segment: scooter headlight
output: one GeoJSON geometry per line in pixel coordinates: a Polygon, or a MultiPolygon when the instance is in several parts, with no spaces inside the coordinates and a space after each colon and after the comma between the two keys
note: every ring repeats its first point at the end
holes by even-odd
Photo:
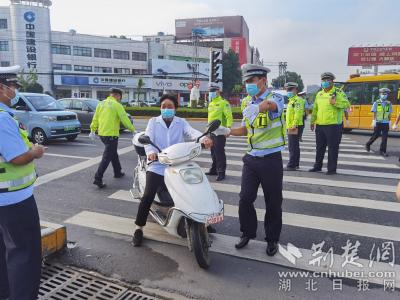
{"type": "Polygon", "coordinates": [[[198,184],[202,182],[203,180],[203,173],[201,169],[199,168],[187,168],[189,169],[184,169],[180,171],[180,174],[182,178],[186,183],[191,184],[198,184]]]}

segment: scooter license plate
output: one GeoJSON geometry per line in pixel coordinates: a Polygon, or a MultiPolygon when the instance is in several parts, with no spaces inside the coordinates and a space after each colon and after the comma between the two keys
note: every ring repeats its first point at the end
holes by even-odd
{"type": "Polygon", "coordinates": [[[206,223],[212,225],[210,224],[214,224],[221,223],[223,221],[224,217],[224,215],[222,214],[218,215],[216,215],[208,217],[206,223]]]}

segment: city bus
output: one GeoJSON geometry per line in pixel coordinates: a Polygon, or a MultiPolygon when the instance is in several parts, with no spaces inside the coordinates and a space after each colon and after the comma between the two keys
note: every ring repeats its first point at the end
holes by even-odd
{"type": "Polygon", "coordinates": [[[351,104],[349,115],[350,124],[345,126],[345,131],[349,132],[353,129],[360,129],[373,130],[372,126],[373,114],[371,110],[373,102],[379,98],[379,89],[385,87],[390,89],[391,91],[389,98],[393,106],[393,112],[391,116],[392,125],[400,111],[400,74],[384,74],[372,76],[362,76],[358,75],[351,75],[349,80],[345,82],[342,88],[346,94],[351,104]]]}

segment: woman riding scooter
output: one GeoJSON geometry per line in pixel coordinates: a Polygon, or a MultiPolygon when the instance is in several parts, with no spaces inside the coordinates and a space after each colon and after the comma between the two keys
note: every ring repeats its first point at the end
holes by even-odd
{"type": "MultiPolygon", "coordinates": [[[[161,111],[161,115],[153,118],[149,120],[145,133],[159,148],[163,149],[175,144],[184,142],[186,140],[194,140],[203,134],[192,128],[186,120],[175,116],[176,111],[178,107],[178,102],[176,97],[172,95],[166,94],[161,97],[160,101],[161,111]]],[[[146,145],[145,150],[148,159],[151,163],[148,168],[146,175],[146,185],[139,206],[135,223],[137,228],[134,233],[132,242],[136,247],[141,245],[143,238],[143,228],[146,224],[150,208],[160,187],[163,190],[167,190],[164,180],[164,173],[166,166],[157,162],[157,149],[150,145],[146,145]]],[[[207,149],[212,146],[212,140],[205,136],[201,141],[207,149]]]]}

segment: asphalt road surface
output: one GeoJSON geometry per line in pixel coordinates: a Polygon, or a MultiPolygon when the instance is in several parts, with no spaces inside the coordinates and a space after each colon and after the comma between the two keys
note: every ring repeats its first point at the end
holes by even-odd
{"type": "MultiPolygon", "coordinates": [[[[301,171],[284,173],[283,229],[280,242],[281,250],[273,259],[266,255],[263,228],[264,200],[261,192],[256,202],[259,218],[258,236],[244,250],[234,250],[234,244],[240,235],[237,213],[240,186],[241,162],[246,147],[244,138],[229,138],[226,149],[228,162],[227,180],[218,184],[213,177],[209,179],[218,195],[225,203],[225,221],[215,226],[218,232],[213,238],[211,268],[206,271],[199,268],[192,253],[181,242],[162,233],[162,229],[153,223],[148,225],[156,231],[146,232],[142,248],[135,248],[130,244],[138,203],[128,194],[132,184],[132,172],[138,160],[131,144],[131,134],[123,133],[119,145],[121,162],[127,177],[114,180],[111,165],[104,177],[107,188],[100,190],[91,183],[104,147],[99,140],[92,142],[84,132],[74,143],[60,140],[50,142],[46,155],[37,164],[40,177],[35,192],[42,220],[67,224],[69,247],[52,261],[95,271],[105,276],[135,284],[144,289],[176,299],[373,299],[400,299],[399,290],[392,291],[393,287],[400,288],[400,203],[396,202],[394,193],[399,177],[400,138],[395,134],[389,138],[388,158],[384,158],[373,152],[367,153],[363,147],[370,133],[358,132],[344,135],[340,150],[338,175],[328,177],[323,173],[310,173],[305,171],[312,166],[315,156],[315,137],[311,131],[305,129],[301,155],[301,171]],[[338,277],[321,278],[319,271],[338,272],[338,277]],[[366,282],[355,272],[368,274],[366,282]]],[[[206,168],[210,168],[210,154],[206,151],[194,161],[206,168]]],[[[148,122],[138,119],[135,123],[138,130],[143,130],[148,122]]],[[[204,129],[205,122],[190,122],[195,128],[204,129]]],[[[371,147],[375,151],[379,149],[379,140],[371,147]]],[[[284,151],[284,161],[287,162],[288,152],[284,151]]]]}

